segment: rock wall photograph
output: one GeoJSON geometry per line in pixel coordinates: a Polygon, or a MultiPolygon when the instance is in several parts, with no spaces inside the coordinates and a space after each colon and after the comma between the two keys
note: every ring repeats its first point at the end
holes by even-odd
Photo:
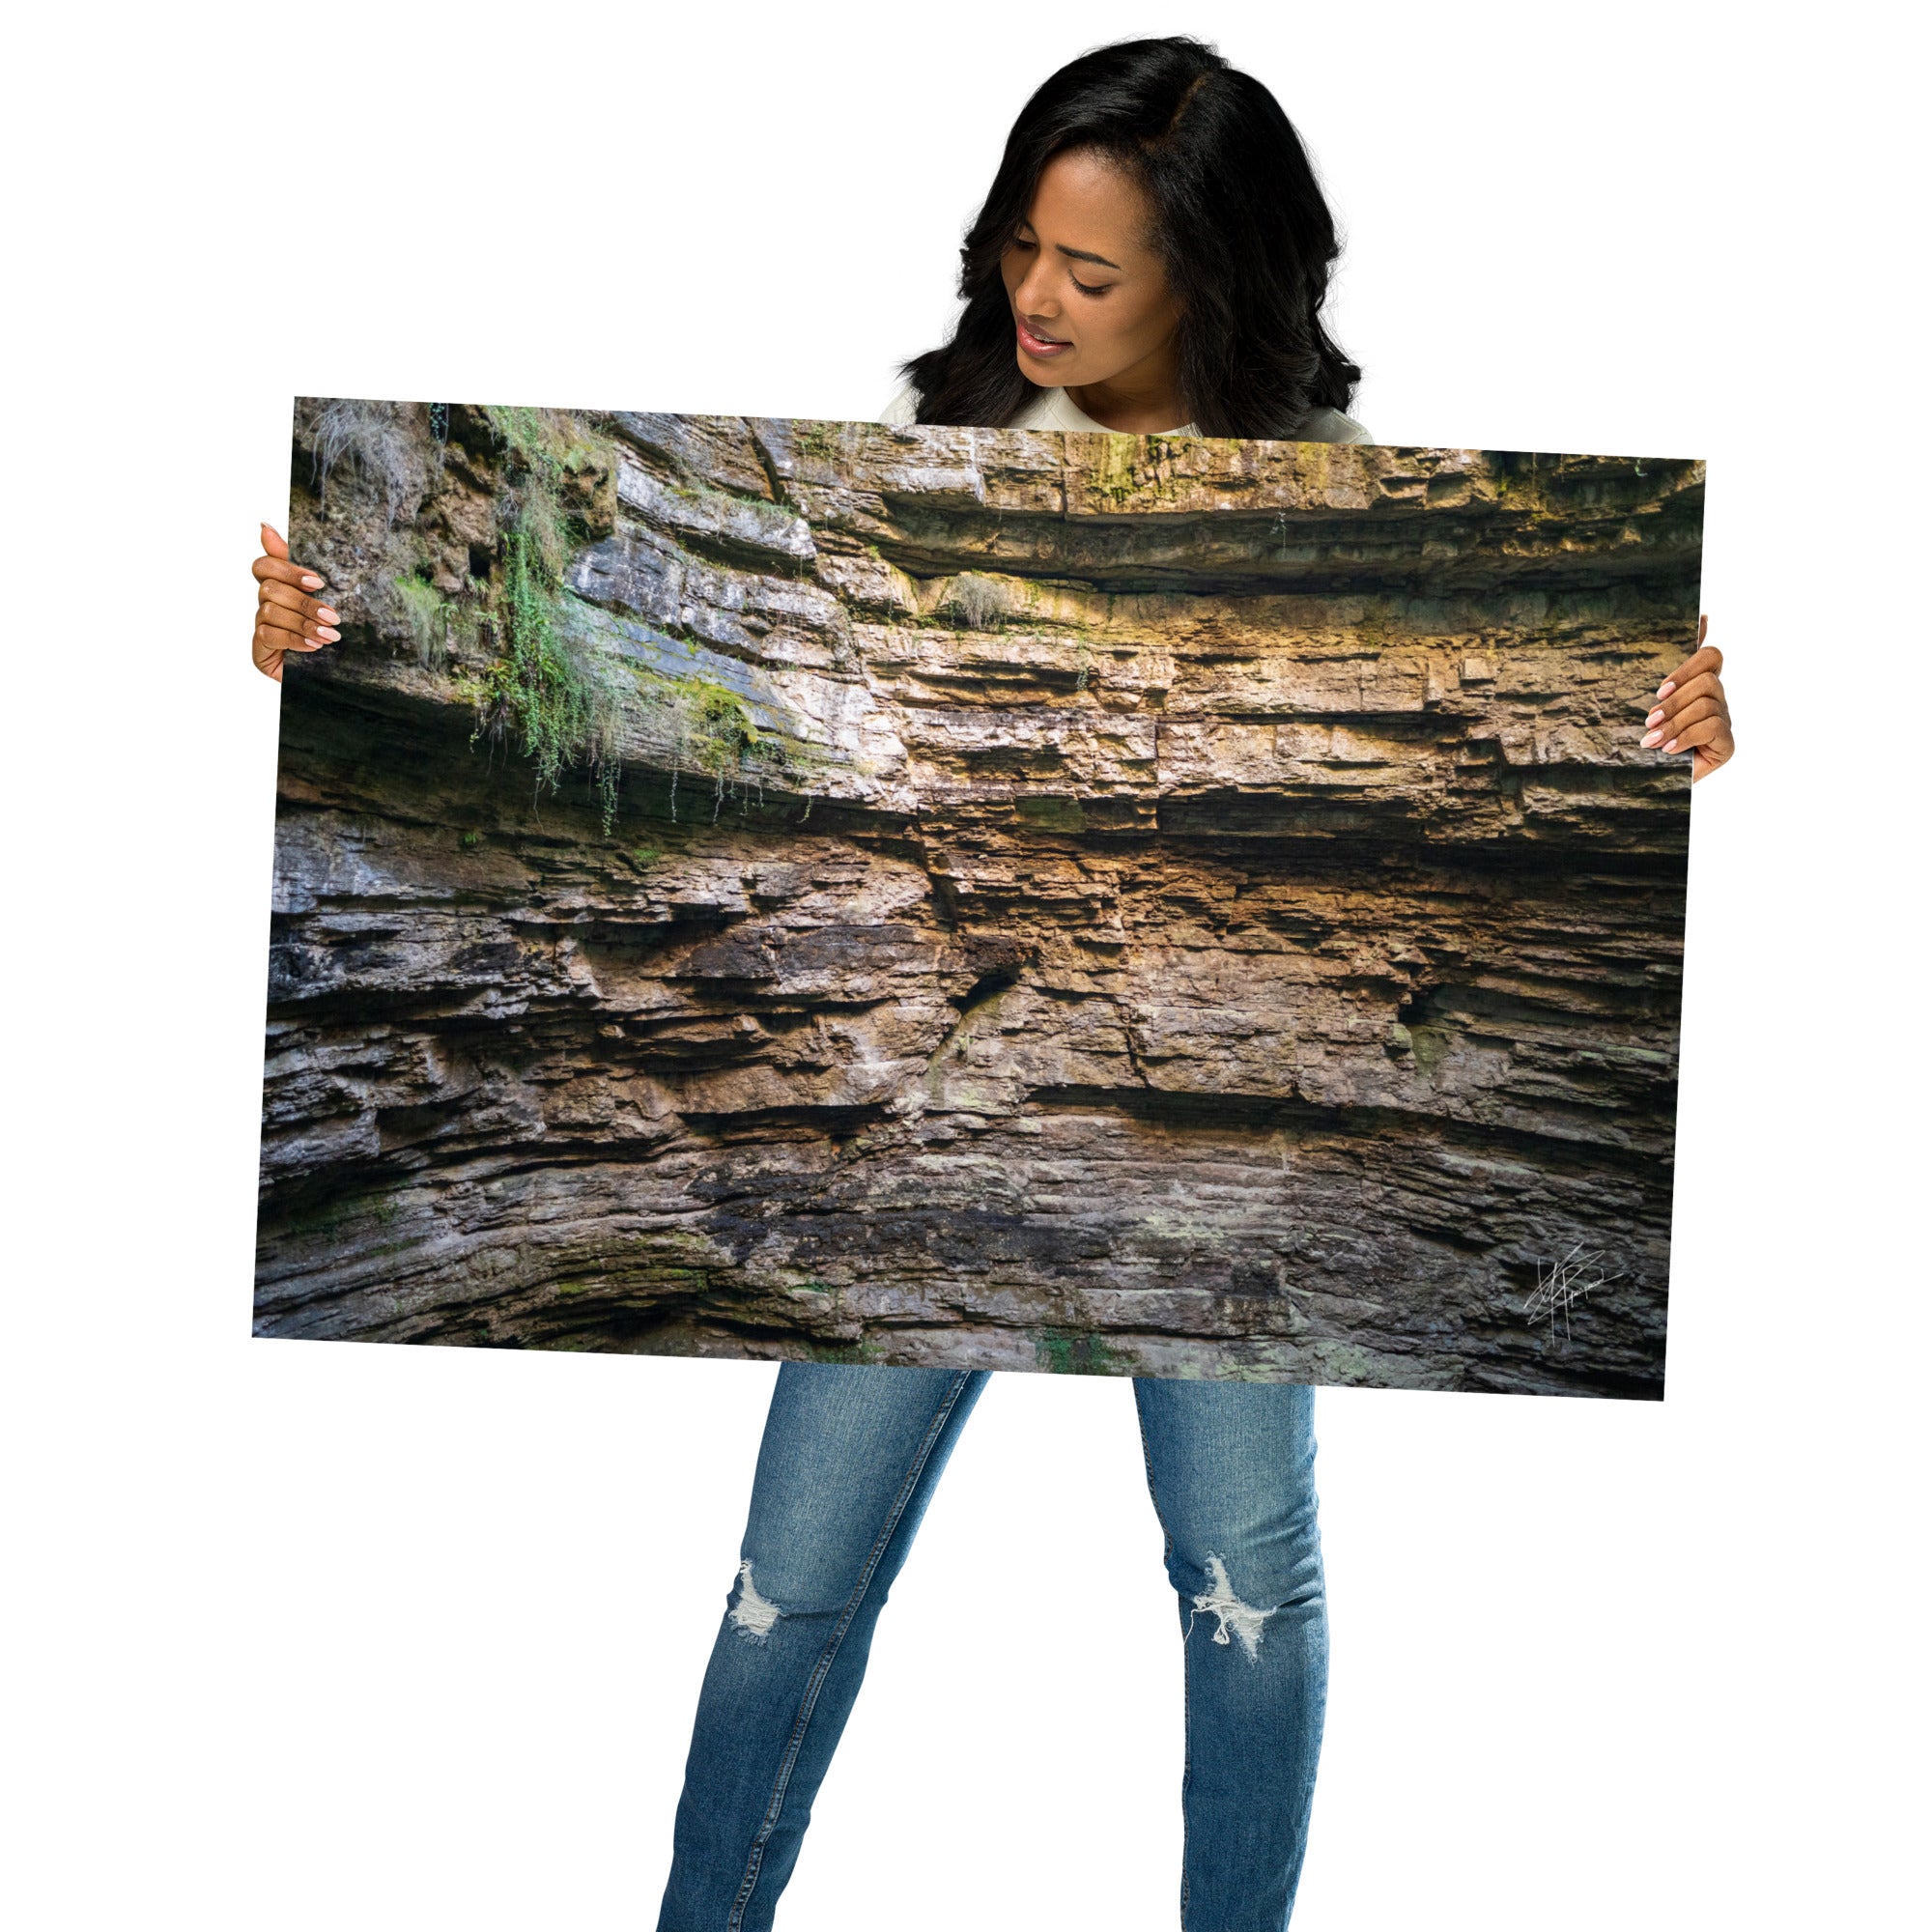
{"type": "Polygon", "coordinates": [[[1688,461],[303,399],[294,412],[291,544],[342,616],[340,643],[285,662],[269,976],[255,1328],[265,1336],[1270,1379],[1655,1400],[1662,1395],[1690,788],[1689,758],[1640,751],[1644,699],[1695,643],[1704,467],[1688,461]]]}

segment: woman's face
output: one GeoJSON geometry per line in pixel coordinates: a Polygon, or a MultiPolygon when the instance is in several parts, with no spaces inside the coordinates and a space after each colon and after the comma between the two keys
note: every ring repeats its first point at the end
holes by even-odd
{"type": "Polygon", "coordinates": [[[1117,162],[1089,149],[1059,154],[1043,171],[1032,205],[1002,259],[1002,272],[1015,319],[1017,358],[1022,371],[1035,384],[1074,388],[1122,382],[1131,389],[1139,378],[1155,384],[1171,380],[1172,343],[1179,313],[1152,246],[1153,210],[1138,184],[1117,162]]]}

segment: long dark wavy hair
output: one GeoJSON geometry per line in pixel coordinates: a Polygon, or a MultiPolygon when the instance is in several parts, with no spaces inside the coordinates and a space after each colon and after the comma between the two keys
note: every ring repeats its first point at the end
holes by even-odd
{"type": "Polygon", "coordinates": [[[1181,394],[1191,420],[1206,435],[1291,439],[1315,408],[1347,409],[1362,373],[1325,333],[1321,315],[1339,244],[1334,223],[1296,131],[1269,91],[1199,40],[1172,37],[1121,42],[1084,54],[1050,76],[1026,102],[1009,137],[993,185],[962,243],[959,293],[964,305],[948,342],[901,365],[917,393],[919,422],[1000,427],[1009,424],[1037,393],[1016,363],[1013,319],[1000,266],[1051,158],[1071,149],[1098,150],[1130,169],[1156,211],[1154,242],[1180,311],[1177,341],[1181,394]]]}

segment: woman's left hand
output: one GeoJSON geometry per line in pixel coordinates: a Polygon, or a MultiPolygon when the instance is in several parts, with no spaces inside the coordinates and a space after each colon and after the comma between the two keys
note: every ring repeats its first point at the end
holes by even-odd
{"type": "Polygon", "coordinates": [[[1704,778],[1730,760],[1735,750],[1730,715],[1719,674],[1722,663],[1721,651],[1704,644],[1709,617],[1699,616],[1696,651],[1662,684],[1645,720],[1647,732],[1640,742],[1645,749],[1659,748],[1667,753],[1690,751],[1692,757],[1692,781],[1704,778]]]}

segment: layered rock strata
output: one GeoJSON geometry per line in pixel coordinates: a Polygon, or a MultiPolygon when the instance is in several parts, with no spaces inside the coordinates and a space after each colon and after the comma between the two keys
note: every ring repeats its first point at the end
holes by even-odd
{"type": "Polygon", "coordinates": [[[478,734],[506,649],[496,610],[519,453],[489,412],[373,406],[329,467],[318,404],[298,408],[295,550],[328,577],[344,642],[290,668],[283,698],[257,1296],[259,1333],[1653,1397],[1662,1394],[1689,793],[1687,761],[1639,751],[1641,700],[1692,645],[1703,469],[1687,462],[590,413],[545,418],[571,538],[554,632],[597,691],[613,816],[582,770],[544,790],[510,735],[478,734]]]}

